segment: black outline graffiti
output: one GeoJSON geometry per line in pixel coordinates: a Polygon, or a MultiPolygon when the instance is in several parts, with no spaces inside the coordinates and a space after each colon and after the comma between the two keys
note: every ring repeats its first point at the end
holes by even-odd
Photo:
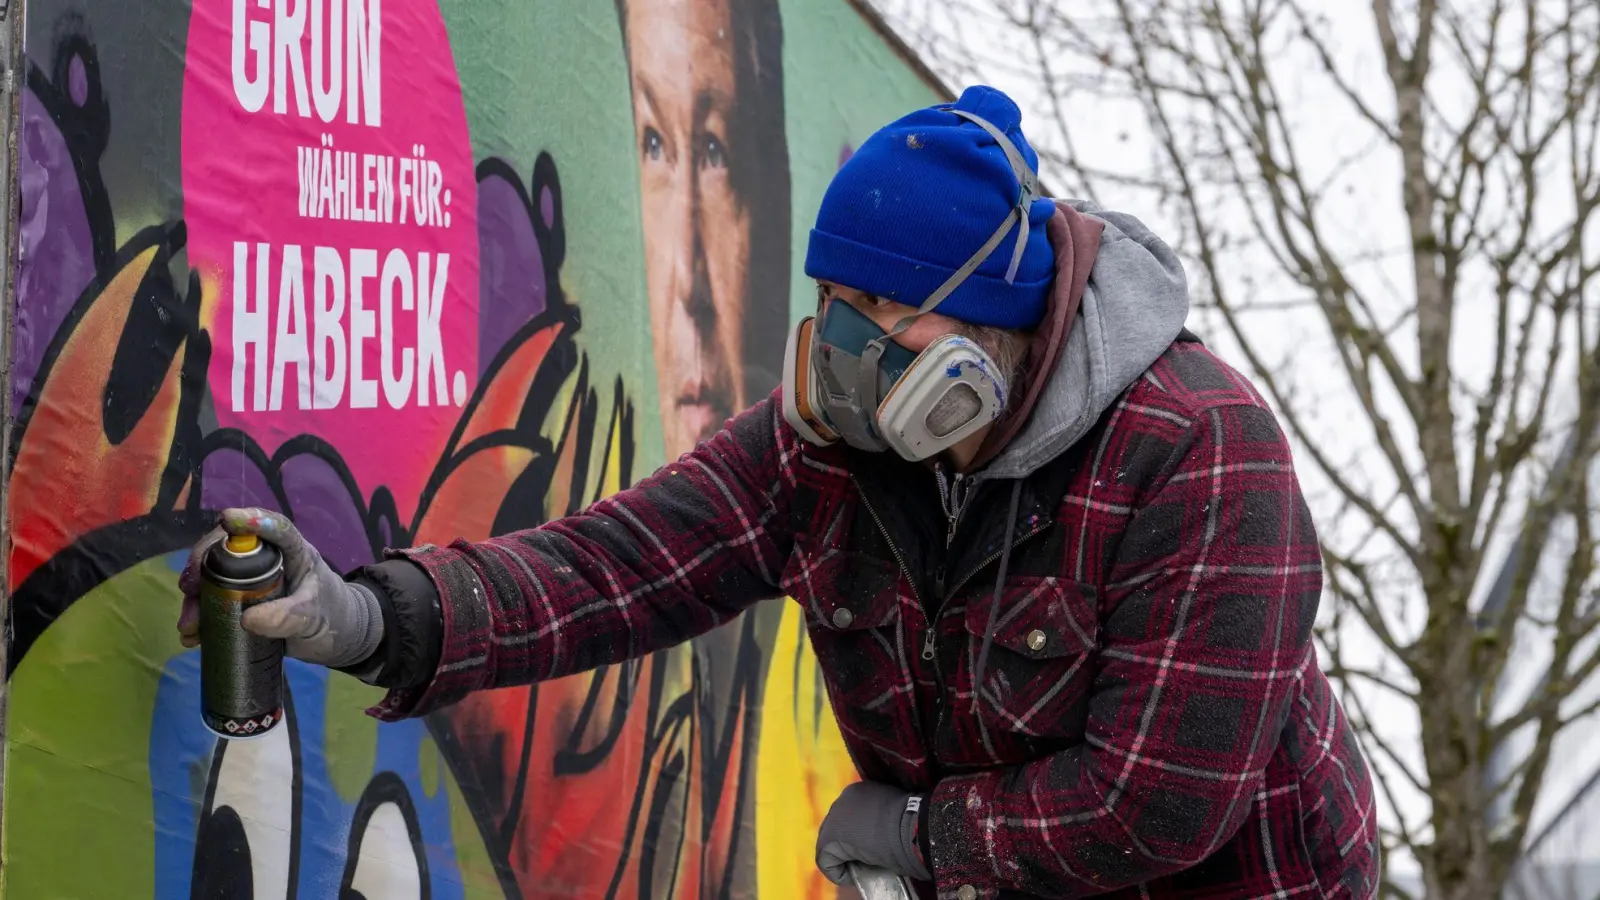
{"type": "MultiPolygon", "coordinates": [[[[170,506],[181,492],[189,470],[198,461],[194,449],[200,437],[198,416],[211,349],[209,334],[199,327],[201,294],[198,273],[191,273],[186,294],[180,296],[171,273],[173,259],[186,245],[186,230],[181,222],[166,226],[150,226],[135,234],[98,272],[91,284],[81,293],[46,346],[33,385],[16,417],[7,453],[12,467],[34,416],[40,394],[66,344],[105,289],[141,255],[153,249],[155,253],[136,290],[112,366],[113,375],[120,372],[134,390],[124,391],[113,377],[102,400],[102,422],[108,442],[114,445],[126,437],[133,423],[145,414],[178,348],[188,346],[181,372],[177,431],[166,468],[161,477],[158,505],[170,506]]],[[[91,234],[99,230],[91,218],[91,234]]]]}
{"type": "MultiPolygon", "coordinates": [[[[225,866],[234,861],[210,857],[204,851],[215,830],[211,827],[213,819],[220,812],[213,805],[223,763],[234,742],[218,738],[215,743],[208,779],[196,832],[196,845],[191,882],[191,900],[234,900],[234,896],[215,892],[238,882],[226,880],[214,890],[210,877],[219,872],[237,878],[240,873],[228,870],[225,866]],[[211,867],[217,862],[225,867],[220,870],[211,867]]],[[[284,719],[291,761],[291,821],[298,824],[301,820],[303,797],[302,765],[298,723],[291,690],[286,680],[284,686],[284,719]]],[[[301,836],[300,828],[291,828],[290,837],[286,900],[295,900],[298,892],[301,836]]],[[[238,811],[228,805],[220,809],[239,819],[238,811]]],[[[254,861],[247,857],[243,862],[249,867],[254,861]]],[[[242,874],[248,879],[252,872],[248,869],[242,874]]]]}
{"type": "MultiPolygon", "coordinates": [[[[611,419],[601,420],[600,386],[591,383],[589,363],[574,339],[582,318],[559,284],[566,247],[562,195],[556,163],[547,152],[537,155],[529,191],[511,163],[486,159],[475,169],[478,180],[501,178],[515,188],[531,221],[544,261],[546,310],[518,327],[491,360],[420,495],[412,521],[403,523],[393,494],[382,486],[365,499],[337,448],[315,437],[296,437],[268,456],[250,435],[231,429],[201,430],[212,338],[200,325],[201,281],[178,263],[188,237],[182,220],[144,229],[117,249],[114,210],[99,167],[111,124],[96,50],[70,17],[58,39],[50,75],[30,65],[27,84],[60,128],[74,166],[90,226],[95,278],[75,300],[45,348],[38,371],[17,416],[7,452],[13,464],[65,344],[113,278],[140,254],[155,248],[155,258],[141,280],[112,362],[115,391],[107,390],[100,413],[103,434],[115,444],[147,411],[175,352],[183,348],[176,427],[153,512],[82,534],[30,573],[12,594],[6,677],[10,678],[41,634],[75,601],[135,564],[187,548],[214,523],[214,514],[202,508],[205,462],[213,453],[238,452],[259,470],[279,507],[292,515],[283,474],[289,462],[312,455],[333,471],[362,523],[374,557],[386,546],[409,546],[445,481],[470,455],[488,447],[515,446],[531,450],[535,458],[500,501],[491,528],[496,535],[539,524],[561,459],[570,451],[573,465],[566,491],[566,513],[600,498],[590,467],[599,437],[604,461],[617,451],[619,484],[629,485],[636,460],[636,411],[619,377],[609,386],[611,419]],[[533,378],[514,426],[460,442],[496,376],[529,338],[560,327],[533,378]],[[75,58],[89,81],[85,104],[74,104],[67,88],[75,58]],[[560,399],[568,403],[556,442],[542,431],[560,399]],[[554,207],[549,224],[538,207],[547,191],[554,207]]],[[[519,832],[518,815],[536,778],[583,777],[613,752],[631,715],[644,714],[648,723],[637,777],[630,787],[634,794],[608,896],[616,896],[633,866],[641,896],[654,896],[657,860],[673,852],[673,868],[688,863],[681,851],[659,846],[675,795],[691,766],[685,751],[699,730],[702,821],[674,823],[682,841],[695,829],[704,855],[716,812],[727,790],[737,791],[724,871],[706,873],[728,898],[747,822],[745,781],[753,780],[762,658],[754,615],[741,619],[737,655],[744,660],[725,708],[712,709],[699,690],[666,696],[666,656],[615,665],[597,675],[552,760],[531,758],[539,688],[530,687],[521,755],[509,784],[485,783],[496,771],[478,764],[498,749],[463,746],[446,715],[431,715],[426,723],[460,789],[507,898],[524,896],[510,862],[516,841],[539,839],[519,832]],[[740,760],[739,784],[726,777],[733,759],[740,760]],[[646,697],[638,689],[647,672],[653,677],[646,697]],[[643,836],[638,860],[630,859],[636,836],[643,836]],[[742,740],[734,744],[735,723],[743,719],[742,740]]],[[[289,732],[294,760],[294,816],[300,821],[300,733],[291,714],[289,732]]],[[[292,843],[290,884],[299,881],[299,829],[292,843]]],[[[691,671],[697,685],[705,676],[697,659],[691,671]]],[[[204,803],[213,801],[215,769],[204,803]]]]}
{"type": "MultiPolygon", "coordinates": [[[[99,166],[100,159],[109,144],[111,111],[103,90],[98,54],[87,36],[87,27],[80,15],[67,14],[57,28],[58,38],[49,75],[30,61],[27,66],[26,85],[56,124],[66,142],[89,221],[114,225],[113,211],[99,166]],[[72,100],[70,93],[72,63],[76,60],[83,64],[86,83],[85,101],[81,106],[72,100]]],[[[91,227],[92,253],[98,271],[111,270],[115,249],[115,228],[97,229],[91,227]]]]}
{"type": "Polygon", "coordinates": [[[360,851],[367,834],[370,817],[386,803],[393,803],[399,810],[406,827],[410,848],[417,864],[420,884],[419,900],[431,900],[431,884],[426,851],[415,805],[408,789],[401,778],[392,771],[379,771],[369,781],[358,802],[351,821],[345,867],[338,896],[339,900],[370,900],[351,886],[361,858],[360,851]]]}

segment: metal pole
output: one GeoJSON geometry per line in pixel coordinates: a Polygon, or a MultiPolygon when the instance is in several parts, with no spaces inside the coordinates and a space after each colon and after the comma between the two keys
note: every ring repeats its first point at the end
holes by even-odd
{"type": "MultiPolygon", "coordinates": [[[[4,195],[0,202],[0,294],[4,299],[3,321],[0,325],[0,420],[0,447],[10,448],[10,426],[17,411],[10,409],[10,377],[13,333],[17,310],[18,221],[20,214],[19,156],[18,152],[21,93],[26,88],[24,47],[26,0],[0,0],[0,171],[3,175],[4,195]]],[[[9,546],[9,453],[0,453],[0,545],[9,546]]],[[[0,682],[0,799],[4,791],[3,779],[9,683],[0,682]]],[[[0,615],[7,640],[10,632],[10,596],[6,593],[0,615]]],[[[0,672],[5,672],[5,641],[0,641],[0,672]]],[[[5,560],[0,556],[0,586],[6,584],[5,560]]]]}

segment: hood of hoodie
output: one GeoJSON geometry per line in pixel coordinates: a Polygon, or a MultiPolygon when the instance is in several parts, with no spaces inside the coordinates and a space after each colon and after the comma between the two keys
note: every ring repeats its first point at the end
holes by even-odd
{"type": "Polygon", "coordinates": [[[1049,323],[1060,313],[1071,317],[1065,343],[1046,347],[1041,357],[1048,370],[1031,373],[1030,379],[1044,379],[1026,391],[1021,424],[974,480],[1022,479],[1075,445],[1130,385],[1178,339],[1187,319],[1190,306],[1186,274],[1175,252],[1134,216],[1106,210],[1088,201],[1055,201],[1102,224],[1098,250],[1080,247],[1075,255],[1058,246],[1057,283],[1049,323]],[[1061,266],[1093,259],[1074,317],[1070,309],[1076,273],[1059,271],[1061,266]]]}

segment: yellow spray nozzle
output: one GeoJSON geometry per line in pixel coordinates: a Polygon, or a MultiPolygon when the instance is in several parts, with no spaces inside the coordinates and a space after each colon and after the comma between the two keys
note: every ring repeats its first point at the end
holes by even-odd
{"type": "Polygon", "coordinates": [[[230,535],[226,540],[226,549],[233,554],[242,555],[255,551],[260,545],[260,538],[253,534],[241,534],[237,535],[230,535]]]}

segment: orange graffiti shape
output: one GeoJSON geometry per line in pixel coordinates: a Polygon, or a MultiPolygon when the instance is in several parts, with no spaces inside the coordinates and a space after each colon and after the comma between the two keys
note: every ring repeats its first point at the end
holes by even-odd
{"type": "MultiPolygon", "coordinates": [[[[501,787],[485,792],[486,814],[525,896],[586,898],[606,895],[615,881],[617,900],[645,900],[639,885],[648,878],[650,899],[699,897],[703,881],[717,882],[726,864],[735,827],[737,763],[709,824],[702,806],[705,778],[697,716],[651,721],[645,697],[658,690],[671,702],[692,683],[689,653],[672,653],[661,670],[647,660],[529,687],[514,687],[474,694],[440,713],[460,741],[468,781],[501,787]],[[651,804],[662,794],[670,809],[659,835],[645,835],[651,804]],[[559,772],[557,759],[586,757],[580,771],[559,772]],[[649,847],[654,863],[648,876],[640,870],[649,847]]],[[[537,455],[514,438],[527,393],[561,330],[554,326],[531,335],[496,370],[453,448],[442,479],[416,530],[417,543],[489,539],[499,504],[484,499],[503,497],[537,455]]],[[[602,496],[620,489],[627,478],[619,452],[624,430],[619,407],[599,434],[586,433],[599,404],[580,373],[570,400],[552,425],[556,430],[545,502],[545,517],[558,517],[583,502],[589,480],[579,464],[594,438],[607,442],[593,482],[602,496]]],[[[744,738],[742,716],[733,735],[735,746],[744,738]]]]}
{"type": "Polygon", "coordinates": [[[17,454],[9,485],[13,532],[9,583],[14,590],[39,566],[89,531],[152,512],[176,429],[180,397],[180,375],[187,346],[179,346],[148,409],[124,440],[113,445],[105,434],[103,411],[118,345],[137,293],[160,248],[151,247],[136,255],[105,286],[61,348],[41,390],[17,454]]]}

